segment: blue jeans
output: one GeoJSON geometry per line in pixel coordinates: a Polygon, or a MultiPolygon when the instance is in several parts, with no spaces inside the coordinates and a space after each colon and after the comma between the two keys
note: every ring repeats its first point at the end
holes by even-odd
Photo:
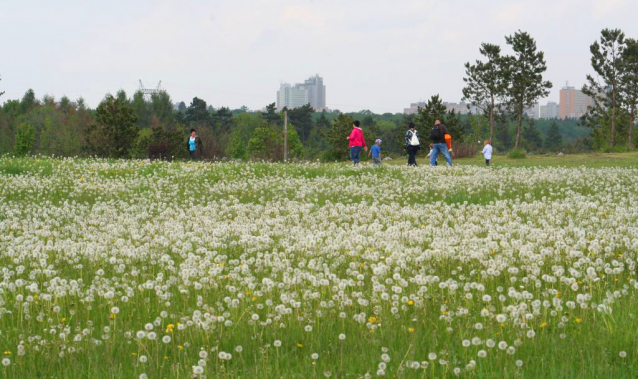
{"type": "Polygon", "coordinates": [[[360,155],[363,148],[362,146],[355,146],[350,148],[350,157],[354,164],[358,164],[360,160],[360,155]]]}
{"type": "Polygon", "coordinates": [[[448,150],[446,143],[436,143],[434,144],[433,145],[433,149],[430,156],[430,162],[431,166],[435,166],[439,153],[441,153],[444,155],[445,159],[449,166],[452,166],[452,162],[450,153],[448,150]]]}

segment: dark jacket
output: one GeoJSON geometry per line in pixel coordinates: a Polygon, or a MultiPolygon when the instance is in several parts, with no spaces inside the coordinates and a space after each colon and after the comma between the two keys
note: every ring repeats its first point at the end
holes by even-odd
{"type": "MultiPolygon", "coordinates": [[[[198,135],[195,139],[196,150],[194,150],[200,152],[202,148],[202,144],[201,139],[198,135]]],[[[189,140],[190,142],[190,135],[187,139],[186,144],[187,151],[190,151],[190,145],[189,140]]]]}
{"type": "Polygon", "coordinates": [[[446,127],[442,124],[439,125],[432,128],[433,129],[438,127],[440,131],[440,137],[438,138],[430,138],[432,139],[432,143],[446,143],[445,138],[444,139],[445,134],[449,134],[449,133],[446,127]]]}

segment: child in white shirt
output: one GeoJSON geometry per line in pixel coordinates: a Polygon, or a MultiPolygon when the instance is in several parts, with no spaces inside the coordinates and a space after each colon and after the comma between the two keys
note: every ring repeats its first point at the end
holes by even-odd
{"type": "Polygon", "coordinates": [[[483,156],[484,155],[486,166],[489,166],[492,155],[493,148],[492,147],[490,143],[490,140],[485,140],[484,143],[484,147],[482,151],[483,156]]]}

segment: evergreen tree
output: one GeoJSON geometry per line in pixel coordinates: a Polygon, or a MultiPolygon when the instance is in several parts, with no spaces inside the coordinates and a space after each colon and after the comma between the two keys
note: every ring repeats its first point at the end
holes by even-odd
{"type": "Polygon", "coordinates": [[[263,112],[262,115],[265,121],[270,124],[277,125],[281,125],[282,123],[282,119],[281,115],[277,111],[276,103],[271,103],[266,106],[266,112],[263,112]]]}
{"type": "Polygon", "coordinates": [[[320,130],[327,130],[331,126],[330,122],[327,118],[326,116],[326,112],[325,110],[321,112],[321,113],[315,124],[316,127],[320,130]]]}
{"type": "Polygon", "coordinates": [[[116,97],[122,104],[126,104],[130,105],[130,102],[125,91],[122,89],[116,93],[116,97]]]}
{"type": "Polygon", "coordinates": [[[583,118],[586,124],[595,129],[600,129],[599,132],[608,139],[610,152],[612,152],[616,141],[617,118],[621,101],[619,94],[619,89],[623,68],[623,62],[622,58],[625,48],[625,35],[620,29],[605,29],[601,31],[600,44],[597,40],[590,46],[591,58],[591,64],[598,77],[594,79],[593,75],[587,75],[587,84],[583,86],[582,91],[594,99],[594,105],[583,118]],[[609,132],[605,130],[608,120],[609,132]],[[602,79],[603,85],[599,82],[597,78],[602,79]]]}
{"type": "Polygon", "coordinates": [[[185,119],[186,123],[192,126],[196,125],[209,126],[211,125],[211,116],[207,109],[207,105],[205,101],[196,97],[194,97],[191,103],[187,109],[186,108],[185,119]]]}
{"type": "Polygon", "coordinates": [[[129,151],[138,133],[138,129],[135,124],[137,118],[129,104],[118,99],[109,94],[105,98],[100,104],[96,111],[96,123],[90,125],[88,132],[88,146],[91,153],[99,156],[121,158],[125,158],[129,156],[129,151]]]}
{"type": "Polygon", "coordinates": [[[68,114],[71,110],[71,104],[70,100],[67,96],[63,96],[60,100],[59,107],[60,111],[65,114],[68,114]]]}
{"type": "Polygon", "coordinates": [[[636,114],[638,106],[638,41],[634,39],[625,40],[626,46],[622,55],[622,73],[619,89],[629,114],[628,141],[628,146],[632,151],[634,148],[633,133],[634,125],[636,121],[636,114]]]}
{"type": "Polygon", "coordinates": [[[507,151],[511,149],[513,144],[511,135],[509,125],[505,116],[501,116],[497,118],[495,141],[491,144],[501,151],[507,151]]]}
{"type": "Polygon", "coordinates": [[[347,138],[351,132],[354,119],[350,116],[340,113],[337,118],[333,122],[332,127],[327,131],[326,135],[329,146],[328,150],[324,153],[324,160],[345,160],[349,155],[348,143],[347,138]]]}
{"type": "Polygon", "coordinates": [[[560,134],[558,125],[555,120],[553,120],[547,134],[545,142],[545,146],[547,150],[554,152],[559,151],[562,147],[562,135],[560,134]]]}
{"type": "Polygon", "coordinates": [[[457,114],[452,110],[447,112],[447,108],[442,102],[442,101],[438,95],[433,95],[428,101],[424,107],[418,109],[418,112],[414,119],[415,127],[423,140],[429,138],[430,132],[436,120],[440,120],[443,125],[448,129],[454,140],[459,141],[463,140],[464,134],[463,127],[457,114]]]}
{"type": "Polygon", "coordinates": [[[306,105],[292,109],[288,110],[288,114],[289,122],[293,124],[303,144],[307,142],[311,130],[313,126],[312,115],[314,113],[314,109],[308,103],[306,105]]]}
{"type": "Polygon", "coordinates": [[[537,128],[533,119],[528,119],[526,124],[523,128],[522,132],[522,136],[524,143],[524,145],[527,151],[537,151],[541,149],[543,145],[542,138],[537,128]]]}
{"type": "Polygon", "coordinates": [[[539,98],[546,97],[552,87],[552,83],[548,81],[543,81],[542,75],[547,69],[543,51],[537,51],[536,41],[527,33],[519,31],[512,36],[506,36],[506,43],[510,45],[514,52],[514,56],[508,56],[503,59],[502,64],[509,83],[506,94],[507,98],[507,105],[510,112],[517,118],[517,131],[515,143],[515,148],[518,148],[522,130],[523,116],[525,109],[531,107],[539,98]]]}
{"type": "Polygon", "coordinates": [[[465,64],[466,72],[464,79],[466,86],[463,90],[463,101],[470,101],[470,104],[482,110],[489,120],[489,139],[492,140],[494,136],[494,119],[496,114],[500,113],[500,104],[502,104],[508,85],[507,74],[505,70],[508,66],[503,64],[503,60],[500,54],[501,50],[500,46],[483,42],[480,49],[480,53],[487,58],[486,62],[478,61],[473,66],[468,62],[465,64]]]}
{"type": "Polygon", "coordinates": [[[38,105],[38,102],[32,89],[29,89],[25,94],[22,99],[20,103],[20,114],[26,114],[33,108],[38,105]]]}

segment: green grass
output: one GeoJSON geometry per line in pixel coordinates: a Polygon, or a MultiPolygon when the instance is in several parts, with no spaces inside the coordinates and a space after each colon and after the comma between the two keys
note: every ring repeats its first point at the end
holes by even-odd
{"type": "MultiPolygon", "coordinates": [[[[634,152],[628,153],[612,153],[571,154],[562,156],[554,155],[529,155],[523,159],[512,159],[505,155],[494,155],[490,163],[494,167],[590,167],[594,168],[611,167],[638,167],[638,153],[634,152]]],[[[462,165],[485,166],[485,162],[482,155],[480,154],[472,158],[454,159],[454,164],[462,165]]],[[[420,165],[429,165],[429,159],[422,157],[418,157],[416,162],[420,165]]],[[[398,158],[391,161],[390,165],[405,164],[407,159],[398,158]]],[[[438,160],[443,164],[446,163],[441,155],[438,160]]]]}
{"type": "Polygon", "coordinates": [[[638,204],[636,153],[560,156],[530,156],[524,160],[494,156],[491,169],[484,169],[481,157],[455,160],[456,168],[402,167],[405,162],[396,159],[381,167],[352,168],[348,163],[328,164],[208,163],[0,158],[0,355],[11,363],[0,367],[0,378],[138,378],[143,372],[152,378],[193,378],[193,368],[204,358],[207,378],[359,378],[369,374],[375,377],[386,352],[385,378],[452,378],[456,367],[468,378],[638,378],[638,301],[636,280],[638,204]],[[488,338],[516,347],[513,354],[485,346],[488,338]],[[135,337],[151,322],[157,339],[135,337]],[[587,307],[566,305],[587,295],[587,307]],[[407,362],[428,362],[428,368],[407,368],[407,362]],[[464,339],[480,338],[481,345],[462,346],[464,339]],[[232,360],[220,360],[219,351],[232,353],[232,360]],[[478,350],[487,350],[487,358],[478,358],[478,350]],[[508,313],[504,323],[496,315],[508,313]]]}

